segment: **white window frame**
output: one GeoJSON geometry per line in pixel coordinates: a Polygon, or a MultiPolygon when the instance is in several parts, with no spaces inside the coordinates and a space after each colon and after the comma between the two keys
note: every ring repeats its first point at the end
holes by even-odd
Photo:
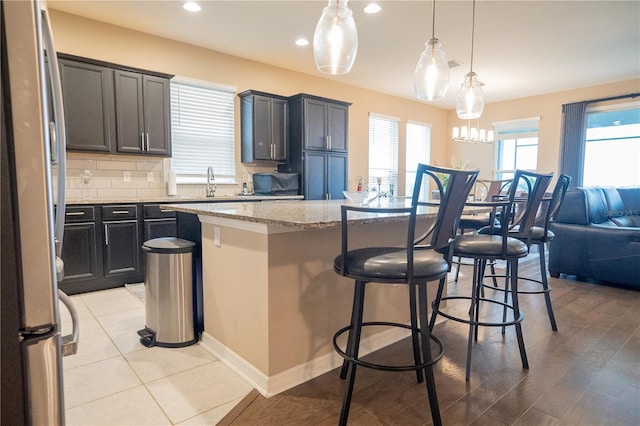
{"type": "Polygon", "coordinates": [[[378,190],[382,193],[397,192],[398,161],[398,149],[400,118],[374,113],[369,113],[369,145],[368,188],[372,190],[378,190]]]}
{"type": "MultiPolygon", "coordinates": [[[[406,122],[406,144],[405,177],[405,196],[411,196],[413,192],[418,163],[430,164],[432,125],[410,120],[406,122]],[[410,146],[414,144],[424,144],[424,158],[416,158],[411,154],[415,152],[410,146]],[[411,138],[414,133],[410,129],[411,126],[419,126],[423,128],[424,133],[421,140],[411,138]]],[[[423,197],[428,195],[428,189],[425,185],[423,197]]]]}
{"type": "Polygon", "coordinates": [[[518,148],[530,147],[535,144],[536,148],[535,168],[522,169],[535,172],[537,169],[537,159],[539,144],[538,133],[540,117],[533,117],[513,120],[501,121],[492,123],[495,135],[494,170],[494,178],[499,179],[514,177],[513,176],[517,167],[517,156],[518,148]],[[514,161],[514,169],[500,167],[501,151],[506,140],[515,140],[514,161]],[[535,138],[535,143],[531,143],[528,139],[532,139],[535,138]],[[523,142],[520,145],[519,141],[523,142]]]}
{"type": "Polygon", "coordinates": [[[202,184],[207,182],[207,170],[209,166],[213,167],[216,184],[237,184],[235,129],[235,103],[236,87],[183,77],[174,77],[171,81],[171,116],[172,150],[171,169],[176,175],[176,182],[184,184],[202,184]]]}

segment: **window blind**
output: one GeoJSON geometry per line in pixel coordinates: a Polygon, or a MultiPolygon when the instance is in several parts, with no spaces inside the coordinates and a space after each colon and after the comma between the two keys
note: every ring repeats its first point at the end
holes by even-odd
{"type": "Polygon", "coordinates": [[[398,118],[385,116],[374,114],[369,114],[369,179],[368,181],[370,188],[380,189],[383,192],[391,191],[393,185],[393,192],[397,193],[398,150],[399,128],[399,124],[400,120],[398,118]]]}
{"type": "Polygon", "coordinates": [[[518,139],[532,137],[537,137],[540,117],[531,117],[531,118],[494,122],[493,125],[497,140],[510,139],[518,139]]]}
{"type": "Polygon", "coordinates": [[[235,89],[227,87],[210,85],[205,82],[196,82],[178,79],[171,82],[172,168],[181,182],[199,183],[206,181],[207,168],[212,166],[217,182],[235,182],[235,146],[234,99],[235,89]]]}

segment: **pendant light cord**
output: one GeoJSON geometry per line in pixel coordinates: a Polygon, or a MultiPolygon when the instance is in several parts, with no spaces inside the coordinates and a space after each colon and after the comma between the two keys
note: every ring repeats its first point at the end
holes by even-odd
{"type": "Polygon", "coordinates": [[[473,72],[473,67],[474,47],[474,43],[475,23],[475,7],[476,3],[475,0],[473,0],[472,17],[472,29],[471,50],[470,72],[473,72]]]}
{"type": "Polygon", "coordinates": [[[435,38],[435,6],[436,2],[435,0],[433,1],[432,12],[432,39],[435,38]]]}

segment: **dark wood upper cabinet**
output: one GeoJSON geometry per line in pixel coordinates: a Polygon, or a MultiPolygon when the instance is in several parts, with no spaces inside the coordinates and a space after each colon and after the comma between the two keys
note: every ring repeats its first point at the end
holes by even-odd
{"type": "Polygon", "coordinates": [[[67,147],[69,151],[94,152],[165,156],[171,156],[170,129],[170,75],[159,74],[65,54],[59,54],[67,135],[67,147]]]}
{"type": "Polygon", "coordinates": [[[348,108],[350,103],[304,94],[299,94],[289,98],[290,140],[289,163],[278,165],[278,171],[299,173],[301,177],[301,186],[305,199],[344,199],[342,191],[347,189],[348,156],[348,108]]]}
{"type": "Polygon", "coordinates": [[[241,158],[243,163],[250,163],[258,161],[286,161],[288,150],[288,102],[286,97],[250,90],[239,94],[241,101],[241,158]]]}
{"type": "Polygon", "coordinates": [[[319,99],[315,98],[302,96],[300,99],[302,111],[302,123],[304,131],[302,134],[304,142],[304,149],[310,149],[334,151],[347,151],[348,130],[348,104],[336,101],[319,99]]]}
{"type": "Polygon", "coordinates": [[[117,151],[122,153],[160,155],[168,156],[171,152],[170,139],[170,121],[169,80],[163,78],[132,72],[120,70],[114,70],[117,130],[117,151]]]}
{"type": "Polygon", "coordinates": [[[67,137],[67,149],[75,150],[110,153],[115,147],[116,127],[114,105],[113,76],[113,70],[107,67],[64,59],[60,59],[59,64],[62,83],[67,137]]]}

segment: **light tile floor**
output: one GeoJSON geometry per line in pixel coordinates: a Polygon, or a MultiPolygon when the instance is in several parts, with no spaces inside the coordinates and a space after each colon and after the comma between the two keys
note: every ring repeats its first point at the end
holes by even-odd
{"type": "MultiPolygon", "coordinates": [[[[181,348],[145,348],[138,342],[137,330],[144,328],[144,303],[125,288],[112,289],[72,296],[80,318],[80,340],[77,354],[63,358],[66,425],[215,425],[251,390],[250,386],[198,344],[181,348]]],[[[72,332],[69,312],[61,305],[61,314],[63,335],[72,332]]]]}

